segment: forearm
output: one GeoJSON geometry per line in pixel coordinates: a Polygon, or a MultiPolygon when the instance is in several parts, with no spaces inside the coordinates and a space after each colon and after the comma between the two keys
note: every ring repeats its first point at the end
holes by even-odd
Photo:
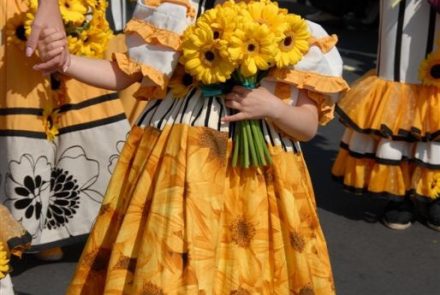
{"type": "Polygon", "coordinates": [[[298,106],[290,106],[280,101],[281,104],[273,116],[269,120],[281,131],[290,137],[300,141],[309,141],[316,135],[318,127],[318,115],[316,107],[312,102],[303,103],[298,106]]]}
{"type": "Polygon", "coordinates": [[[141,74],[130,76],[127,75],[119,69],[115,62],[71,55],[71,62],[70,66],[64,74],[85,83],[93,86],[110,90],[122,90],[135,82],[140,81],[142,77],[141,74]]]}

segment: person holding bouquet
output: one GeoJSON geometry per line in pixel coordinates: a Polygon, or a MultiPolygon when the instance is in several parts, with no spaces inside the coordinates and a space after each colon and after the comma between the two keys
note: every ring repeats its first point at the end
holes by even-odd
{"type": "MultiPolygon", "coordinates": [[[[26,49],[26,41],[32,41],[31,35],[38,32],[37,21],[54,19],[59,14],[60,31],[66,28],[68,37],[67,46],[72,52],[91,57],[104,57],[109,47],[116,46],[112,40],[112,33],[105,19],[106,1],[74,0],[63,1],[53,0],[35,1],[19,0],[15,1],[1,0],[0,5],[0,22],[2,29],[0,48],[0,157],[0,203],[5,205],[33,237],[31,252],[36,253],[37,258],[50,261],[62,259],[63,254],[60,247],[83,240],[89,232],[99,210],[119,149],[126,137],[130,126],[118,93],[96,88],[45,70],[45,77],[31,68],[42,56],[26,57],[31,48],[26,49]],[[37,14],[38,1],[44,9],[52,5],[56,8],[49,11],[48,15],[37,14]]],[[[60,57],[60,65],[64,64],[60,57]]]]}
{"type": "Polygon", "coordinates": [[[352,89],[339,101],[337,111],[346,127],[341,143],[341,147],[332,170],[333,176],[348,189],[357,193],[365,193],[374,198],[384,198],[388,200],[382,218],[384,225],[395,230],[404,230],[411,226],[419,214],[430,228],[440,232],[440,70],[440,45],[438,19],[440,1],[396,0],[381,0],[381,20],[376,70],[368,73],[353,85],[352,89]]]}
{"type": "MultiPolygon", "coordinates": [[[[312,184],[304,161],[299,142],[310,140],[316,134],[318,123],[326,123],[332,118],[334,102],[348,86],[341,77],[342,61],[335,47],[337,36],[330,36],[319,26],[279,8],[275,2],[265,1],[236,2],[230,1],[214,6],[213,1],[138,1],[134,16],[125,29],[128,54],[114,54],[112,62],[69,55],[70,65],[63,74],[90,84],[109,89],[121,89],[137,81],[142,82],[135,97],[150,100],[130,133],[114,172],[98,217],[84,250],[67,294],[334,294],[335,290],[326,244],[318,219],[312,184]]],[[[64,34],[47,27],[42,33],[39,48],[46,68],[57,55],[50,51],[61,46],[64,34]]]]}

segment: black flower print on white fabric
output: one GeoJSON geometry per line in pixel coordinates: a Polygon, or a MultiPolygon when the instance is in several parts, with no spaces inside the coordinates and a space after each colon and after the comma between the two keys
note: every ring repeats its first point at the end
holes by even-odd
{"type": "MultiPolygon", "coordinates": [[[[120,154],[126,142],[126,140],[121,140],[116,142],[116,154],[112,154],[109,158],[109,162],[107,168],[108,172],[111,174],[112,174],[119,159],[120,154]]],[[[128,135],[127,136],[128,138],[128,135]]]]}
{"type": "Polygon", "coordinates": [[[49,163],[47,157],[41,156],[34,160],[31,154],[22,155],[19,160],[10,162],[5,185],[7,202],[11,202],[16,218],[25,224],[34,221],[38,221],[38,226],[33,231],[33,236],[44,229],[52,230],[62,227],[69,228],[69,223],[88,202],[99,204],[102,200],[103,195],[92,187],[99,177],[99,161],[87,157],[84,149],[80,146],[71,146],[61,153],[55,163],[49,163]]]}
{"type": "Polygon", "coordinates": [[[49,171],[53,168],[46,157],[42,156],[34,160],[31,154],[23,154],[18,161],[13,160],[9,164],[9,170],[5,177],[6,194],[8,198],[8,200],[12,202],[13,211],[19,210],[24,211],[23,217],[27,219],[33,219],[40,220],[41,218],[43,206],[43,202],[40,195],[49,188],[49,180],[45,178],[45,171],[49,171]],[[12,196],[8,196],[8,192],[13,194],[12,196]]]}

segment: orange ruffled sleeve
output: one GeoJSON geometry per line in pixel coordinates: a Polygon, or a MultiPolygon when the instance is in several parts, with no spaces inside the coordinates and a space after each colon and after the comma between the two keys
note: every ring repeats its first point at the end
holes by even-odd
{"type": "Polygon", "coordinates": [[[314,23],[308,21],[309,28],[312,36],[310,40],[310,49],[304,56],[301,61],[294,66],[282,69],[273,69],[270,73],[267,79],[277,82],[279,88],[279,84],[286,84],[297,90],[305,90],[310,98],[316,103],[319,111],[319,122],[323,125],[327,123],[332,119],[335,105],[341,94],[345,93],[349,88],[348,84],[342,77],[342,60],[335,46],[338,38],[335,35],[329,36],[322,27],[314,23]]]}
{"type": "Polygon", "coordinates": [[[138,0],[138,2],[132,18],[127,24],[125,28],[127,51],[126,53],[114,53],[113,59],[122,71],[128,75],[133,75],[141,73],[143,77],[141,83],[140,89],[135,93],[135,97],[142,100],[165,97],[170,78],[178,62],[180,55],[179,49],[181,40],[181,36],[188,25],[192,23],[193,10],[191,4],[188,0],[151,1],[146,1],[138,0]]]}

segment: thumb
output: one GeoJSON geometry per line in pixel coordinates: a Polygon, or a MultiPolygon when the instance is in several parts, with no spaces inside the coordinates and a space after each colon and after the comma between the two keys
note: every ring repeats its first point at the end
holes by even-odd
{"type": "Polygon", "coordinates": [[[26,56],[29,57],[33,54],[37,46],[38,42],[42,29],[43,28],[39,25],[34,23],[32,26],[32,28],[30,36],[28,38],[26,45],[26,56]]]}

